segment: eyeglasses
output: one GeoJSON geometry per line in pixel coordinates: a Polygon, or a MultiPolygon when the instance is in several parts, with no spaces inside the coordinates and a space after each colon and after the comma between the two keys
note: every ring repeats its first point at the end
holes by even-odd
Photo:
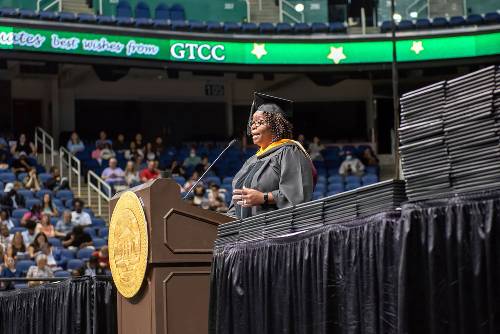
{"type": "Polygon", "coordinates": [[[251,121],[250,124],[250,128],[253,128],[255,124],[255,127],[259,127],[268,123],[264,120],[258,120],[256,121],[251,121]]]}

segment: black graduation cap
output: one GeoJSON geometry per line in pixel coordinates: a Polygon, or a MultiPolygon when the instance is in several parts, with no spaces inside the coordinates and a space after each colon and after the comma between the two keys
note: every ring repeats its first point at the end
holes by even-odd
{"type": "Polygon", "coordinates": [[[293,117],[293,101],[273,96],[258,92],[254,92],[254,99],[252,103],[247,128],[247,134],[250,135],[251,131],[251,123],[253,114],[257,111],[261,111],[273,113],[280,113],[285,116],[288,121],[291,121],[293,117]]]}

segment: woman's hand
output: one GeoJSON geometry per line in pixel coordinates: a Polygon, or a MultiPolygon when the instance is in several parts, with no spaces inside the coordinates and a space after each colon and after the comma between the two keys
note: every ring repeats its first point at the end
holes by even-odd
{"type": "Polygon", "coordinates": [[[235,203],[244,207],[249,207],[256,206],[264,204],[264,193],[254,189],[244,187],[243,189],[234,189],[233,194],[233,198],[232,198],[235,203]]]}

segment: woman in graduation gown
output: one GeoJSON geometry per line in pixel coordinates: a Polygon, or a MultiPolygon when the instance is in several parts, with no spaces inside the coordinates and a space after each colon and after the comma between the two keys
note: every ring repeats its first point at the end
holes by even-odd
{"type": "Polygon", "coordinates": [[[233,197],[228,214],[242,219],[273,210],[303,203],[311,200],[313,191],[314,167],[305,149],[297,142],[292,140],[292,125],[290,121],[292,114],[292,102],[260,93],[255,92],[248,125],[248,132],[254,143],[259,146],[258,152],[247,160],[235,176],[233,180],[233,197]]]}

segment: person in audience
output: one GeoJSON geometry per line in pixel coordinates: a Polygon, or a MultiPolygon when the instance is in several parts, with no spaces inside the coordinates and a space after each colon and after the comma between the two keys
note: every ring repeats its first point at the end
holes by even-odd
{"type": "Polygon", "coordinates": [[[7,183],[4,189],[4,194],[0,201],[2,209],[4,209],[8,211],[11,216],[13,210],[20,208],[24,208],[26,204],[24,196],[22,196],[17,192],[21,187],[20,183],[16,181],[17,182],[11,183],[7,183]]]}
{"type": "Polygon", "coordinates": [[[97,256],[93,255],[91,255],[88,262],[87,261],[85,272],[85,276],[89,276],[93,277],[97,275],[103,275],[105,274],[104,269],[99,266],[98,260],[97,256]]]}
{"type": "Polygon", "coordinates": [[[65,177],[61,177],[60,171],[58,167],[54,166],[51,166],[49,172],[51,176],[44,184],[46,188],[53,191],[57,191],[65,189],[69,189],[69,182],[67,178],[65,177]]]}
{"type": "Polygon", "coordinates": [[[52,217],[56,217],[60,215],[57,208],[53,203],[52,199],[52,195],[50,193],[46,193],[43,195],[42,204],[42,213],[48,215],[52,217]]]}
{"type": "Polygon", "coordinates": [[[191,148],[189,156],[185,158],[184,163],[183,161],[183,166],[187,168],[196,167],[201,162],[201,158],[197,155],[196,150],[195,148],[191,148]]]}
{"type": "MultiPolygon", "coordinates": [[[[208,156],[204,155],[201,160],[200,164],[197,165],[195,169],[198,173],[199,175],[203,175],[204,172],[209,168],[211,164],[208,159],[208,156]]],[[[218,173],[215,172],[217,171],[216,168],[212,168],[207,174],[206,176],[214,176],[218,173]]]]}
{"type": "Polygon", "coordinates": [[[210,184],[210,190],[208,193],[208,195],[209,209],[214,211],[221,212],[227,212],[228,208],[226,204],[225,198],[225,194],[224,194],[220,191],[220,187],[215,183],[210,184]]]}
{"type": "Polygon", "coordinates": [[[92,247],[93,242],[91,236],[85,232],[83,226],[78,225],[74,227],[72,232],[66,236],[62,242],[63,246],[69,249],[77,250],[88,247],[92,247]]]}
{"type": "Polygon", "coordinates": [[[39,224],[37,224],[36,232],[38,233],[42,232],[43,233],[48,237],[55,237],[55,228],[51,223],[50,219],[50,215],[43,213],[39,224]]]}
{"type": "Polygon", "coordinates": [[[308,146],[308,141],[306,139],[304,134],[299,134],[297,137],[297,142],[299,142],[302,146],[303,148],[307,148],[308,146]]]}
{"type": "MultiPolygon", "coordinates": [[[[43,254],[39,254],[36,258],[36,266],[31,266],[28,271],[27,278],[50,278],[54,277],[53,273],[51,269],[47,264],[48,259],[47,255],[43,254]]],[[[30,287],[40,285],[46,283],[42,281],[29,281],[28,284],[30,287]]]]}
{"type": "Polygon", "coordinates": [[[153,146],[151,142],[148,142],[145,147],[144,155],[145,155],[146,160],[155,160],[159,157],[156,156],[156,154],[153,149],[153,146]]]}
{"type": "Polygon", "coordinates": [[[34,221],[30,220],[28,220],[25,224],[25,226],[26,230],[22,232],[23,239],[25,244],[28,245],[32,243],[36,235],[37,231],[37,227],[38,223],[34,221]]]}
{"type": "Polygon", "coordinates": [[[172,176],[177,176],[186,177],[186,173],[185,169],[181,166],[177,160],[173,160],[170,166],[170,171],[172,176]]]}
{"type": "Polygon", "coordinates": [[[47,237],[43,232],[38,232],[40,233],[37,233],[35,238],[33,242],[29,245],[28,249],[28,253],[31,259],[34,259],[38,254],[43,253],[44,250],[51,247],[47,237]]]}
{"type": "Polygon", "coordinates": [[[0,133],[0,151],[6,152],[5,153],[9,151],[9,146],[8,142],[6,138],[7,138],[6,134],[2,133],[1,135],[0,133]]]}
{"type": "Polygon", "coordinates": [[[353,175],[357,175],[359,176],[363,175],[364,171],[364,166],[362,162],[356,157],[352,155],[352,152],[348,151],[347,150],[345,157],[345,159],[341,164],[339,168],[339,174],[343,176],[353,175]]]}
{"type": "Polygon", "coordinates": [[[163,154],[165,149],[164,146],[162,137],[158,136],[157,136],[153,145],[153,150],[157,157],[159,158],[163,154]]]}
{"type": "Polygon", "coordinates": [[[12,238],[11,242],[8,247],[7,250],[7,255],[8,257],[12,257],[17,260],[17,256],[24,255],[27,251],[26,244],[24,240],[23,235],[21,232],[16,232],[12,238]]]}
{"type": "Polygon", "coordinates": [[[209,202],[205,195],[206,191],[203,185],[198,184],[195,188],[193,192],[194,195],[192,201],[193,205],[198,206],[199,206],[204,209],[209,209],[209,202]]]}
{"type": "Polygon", "coordinates": [[[150,180],[152,180],[160,177],[160,171],[156,168],[154,159],[150,161],[148,161],[147,168],[143,169],[140,173],[140,178],[141,182],[147,182],[150,180]]]}
{"type": "Polygon", "coordinates": [[[139,174],[136,170],[135,167],[135,163],[132,161],[128,161],[125,169],[124,176],[125,182],[128,187],[133,187],[139,184],[140,182],[139,174]]]}
{"type": "Polygon", "coordinates": [[[84,202],[80,199],[75,199],[73,203],[74,207],[74,211],[72,211],[72,216],[71,220],[74,225],[76,226],[80,225],[81,226],[88,226],[92,224],[92,221],[90,216],[87,212],[83,211],[84,206],[84,202]]]}
{"type": "Polygon", "coordinates": [[[315,136],[313,138],[313,142],[309,144],[309,148],[308,149],[311,160],[316,161],[323,161],[324,159],[321,153],[325,148],[325,147],[320,141],[319,137],[315,136]]]}
{"type": "Polygon", "coordinates": [[[56,237],[64,238],[65,237],[72,231],[74,226],[72,222],[72,215],[71,211],[67,210],[65,210],[61,218],[57,223],[55,229],[55,233],[56,237]]]}
{"type": "Polygon", "coordinates": [[[372,147],[368,147],[363,150],[363,151],[361,159],[362,163],[366,166],[378,166],[379,162],[379,161],[375,154],[371,148],[372,147]]]}
{"type": "Polygon", "coordinates": [[[1,211],[0,212],[0,225],[6,225],[9,230],[14,227],[14,223],[13,222],[10,218],[9,214],[7,210],[3,210],[1,211]]]}
{"type": "Polygon", "coordinates": [[[78,134],[74,131],[71,135],[70,138],[67,143],[67,147],[68,151],[74,154],[81,152],[85,150],[85,146],[83,142],[80,138],[78,134]]]}
{"type": "Polygon", "coordinates": [[[141,133],[137,133],[134,139],[135,144],[137,148],[137,149],[144,150],[144,146],[145,146],[143,141],[143,137],[141,133]]]}
{"type": "Polygon", "coordinates": [[[135,161],[139,158],[141,158],[141,161],[144,157],[144,153],[143,150],[138,148],[136,142],[134,141],[132,141],[129,146],[129,149],[125,151],[124,156],[127,160],[131,160],[135,161]]]}
{"type": "Polygon", "coordinates": [[[12,155],[17,156],[19,156],[21,152],[23,152],[27,155],[35,155],[36,151],[35,146],[32,142],[29,141],[24,133],[21,133],[19,139],[13,146],[12,144],[11,151],[12,155]]]}
{"type": "Polygon", "coordinates": [[[95,251],[92,255],[97,257],[99,266],[100,267],[105,270],[108,269],[109,269],[109,253],[108,246],[104,246],[99,250],[95,251]]]}
{"type": "Polygon", "coordinates": [[[35,221],[33,222],[37,223],[40,221],[42,213],[42,209],[41,205],[37,204],[34,204],[31,209],[31,210],[25,213],[21,219],[20,223],[24,228],[28,221],[35,221]]]}
{"type": "Polygon", "coordinates": [[[0,155],[0,171],[6,171],[10,169],[10,165],[9,160],[7,156],[7,153],[3,152],[1,152],[0,155]]]}
{"type": "MultiPolygon", "coordinates": [[[[183,187],[183,189],[186,193],[194,185],[199,178],[199,176],[198,172],[194,171],[190,179],[186,181],[183,187]]],[[[199,185],[203,186],[203,182],[201,180],[199,184],[199,185]]]]}
{"type": "Polygon", "coordinates": [[[113,150],[118,153],[124,153],[128,148],[128,146],[125,140],[125,138],[124,134],[120,133],[121,134],[118,134],[117,138],[113,143],[113,150]]]}
{"type": "Polygon", "coordinates": [[[100,153],[101,162],[102,161],[107,161],[111,159],[116,157],[116,154],[113,150],[111,144],[105,144],[103,148],[100,153]]]}
{"type": "Polygon", "coordinates": [[[0,225],[0,247],[2,247],[5,253],[6,253],[9,246],[12,241],[13,237],[14,236],[10,235],[8,227],[5,225],[0,225]]]}
{"type": "MultiPolygon", "coordinates": [[[[1,278],[17,278],[21,276],[21,273],[16,270],[16,262],[14,258],[12,257],[6,257],[4,263],[5,264],[2,269],[0,275],[1,278]]],[[[0,290],[9,290],[14,289],[14,285],[15,281],[0,281],[0,290]]]]}
{"type": "Polygon", "coordinates": [[[35,167],[31,167],[29,170],[28,175],[23,179],[24,188],[30,190],[34,192],[39,191],[41,188],[40,183],[38,179],[37,172],[35,167]]]}
{"type": "Polygon", "coordinates": [[[99,135],[99,139],[96,141],[95,145],[96,147],[100,146],[104,146],[103,147],[107,145],[112,146],[112,142],[111,140],[107,138],[107,135],[105,131],[100,131],[99,135]]]}
{"type": "Polygon", "coordinates": [[[84,274],[84,269],[82,266],[81,268],[75,269],[74,269],[70,271],[71,277],[77,278],[83,276],[84,274]]]}
{"type": "Polygon", "coordinates": [[[16,176],[20,174],[21,173],[28,173],[31,169],[33,167],[28,159],[28,158],[27,154],[23,151],[19,154],[19,157],[13,161],[12,166],[12,172],[16,174],[16,176]]]}
{"type": "Polygon", "coordinates": [[[109,161],[109,167],[105,168],[102,173],[101,176],[103,180],[107,183],[111,185],[121,185],[125,183],[125,174],[123,170],[119,167],[118,166],[118,162],[116,158],[111,158],[109,161]]]}

